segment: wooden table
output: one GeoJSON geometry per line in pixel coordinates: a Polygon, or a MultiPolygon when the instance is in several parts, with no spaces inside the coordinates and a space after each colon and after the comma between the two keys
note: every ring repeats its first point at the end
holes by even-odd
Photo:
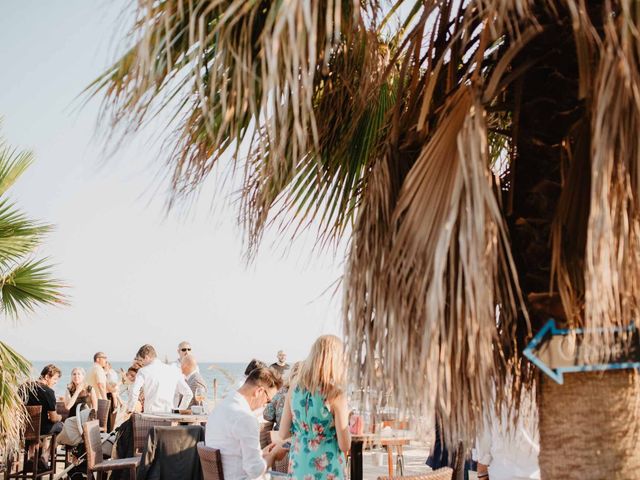
{"type": "Polygon", "coordinates": [[[402,431],[396,431],[389,435],[381,435],[380,433],[372,434],[368,434],[352,435],[351,456],[351,480],[363,480],[363,464],[362,453],[364,444],[376,444],[386,447],[388,458],[388,468],[389,476],[393,476],[394,472],[393,463],[393,447],[396,447],[397,454],[403,458],[403,446],[409,445],[413,437],[410,432],[402,431]]]}
{"type": "Polygon", "coordinates": [[[141,416],[146,419],[155,420],[166,420],[170,421],[172,425],[179,425],[198,424],[207,423],[208,415],[181,414],[175,413],[142,413],[141,416]]]}

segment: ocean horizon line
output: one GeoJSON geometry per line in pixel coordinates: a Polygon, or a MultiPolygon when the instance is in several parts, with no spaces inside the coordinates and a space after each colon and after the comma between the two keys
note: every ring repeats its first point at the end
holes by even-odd
{"type": "MultiPolygon", "coordinates": [[[[32,359],[27,356],[23,355],[28,361],[33,362],[41,363],[70,362],[79,362],[84,363],[89,362],[93,363],[92,358],[86,359],[56,359],[52,360],[48,359],[32,359]]],[[[198,363],[218,363],[237,364],[246,363],[248,364],[250,360],[235,361],[231,360],[218,361],[212,360],[201,360],[197,359],[198,363]]],[[[121,363],[132,362],[132,359],[114,359],[109,357],[109,362],[114,362],[121,363]]],[[[175,361],[177,358],[169,359],[171,361],[175,361]]],[[[161,362],[165,359],[160,358],[161,362]]]]}

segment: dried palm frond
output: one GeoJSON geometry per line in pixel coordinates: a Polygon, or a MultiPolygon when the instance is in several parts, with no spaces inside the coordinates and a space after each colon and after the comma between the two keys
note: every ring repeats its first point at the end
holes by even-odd
{"type": "Polygon", "coordinates": [[[357,37],[349,44],[341,45],[330,58],[331,76],[320,79],[314,97],[319,148],[317,152],[308,154],[297,163],[289,165],[288,171],[274,172],[282,162],[274,163],[270,155],[263,155],[259,149],[251,154],[245,167],[246,175],[242,209],[250,240],[250,248],[256,247],[267,220],[275,220],[280,214],[283,230],[298,220],[297,229],[315,222],[320,226],[320,242],[327,242],[339,238],[350,224],[359,203],[359,195],[363,188],[372,154],[384,138],[388,123],[387,113],[395,102],[395,87],[393,77],[383,80],[382,75],[388,52],[384,44],[369,35],[369,39],[357,37]],[[273,206],[280,204],[276,214],[271,213],[273,206]]]}
{"type": "Polygon", "coordinates": [[[27,360],[4,343],[0,341],[0,451],[7,452],[18,447],[18,443],[21,436],[24,423],[28,417],[19,389],[29,378],[31,365],[27,360]]]}
{"type": "Polygon", "coordinates": [[[299,161],[318,145],[318,135],[313,106],[314,84],[318,75],[329,70],[327,64],[334,48],[359,17],[359,4],[345,0],[331,2],[291,0],[285,2],[230,0],[217,2],[170,0],[159,2],[139,0],[137,19],[129,37],[134,46],[88,88],[91,95],[104,91],[105,97],[103,115],[109,118],[113,127],[126,124],[125,133],[132,133],[163,109],[172,111],[171,117],[180,119],[169,158],[174,194],[179,196],[191,192],[209,172],[219,157],[233,146],[237,149],[252,131],[259,131],[260,150],[277,167],[271,174],[276,176],[294,169],[299,161]]]}
{"type": "MultiPolygon", "coordinates": [[[[640,13],[633,2],[618,2],[620,10],[604,17],[604,39],[600,48],[600,61],[594,70],[593,95],[590,99],[591,112],[591,179],[590,206],[585,256],[585,325],[598,328],[625,325],[640,315],[640,176],[640,147],[637,133],[640,128],[640,69],[638,63],[640,52],[640,13]]],[[[599,338],[597,345],[607,348],[609,343],[599,338]]]]}
{"type": "MultiPolygon", "coordinates": [[[[514,362],[507,365],[501,345],[513,344],[518,305],[524,305],[518,296],[517,275],[510,254],[508,238],[495,192],[488,154],[485,114],[471,88],[458,90],[446,106],[443,121],[423,149],[403,185],[391,222],[393,230],[388,239],[390,251],[382,254],[372,269],[352,250],[348,276],[347,295],[349,312],[348,341],[356,351],[353,359],[379,357],[382,370],[376,372],[370,360],[362,363],[359,368],[365,373],[357,380],[379,391],[394,390],[394,397],[413,411],[432,412],[436,410],[441,417],[448,438],[464,438],[477,428],[478,413],[489,408],[488,400],[495,385],[501,400],[505,391],[504,374],[508,369],[517,376],[514,362]],[[496,306],[500,306],[500,316],[496,318],[496,306]],[[368,295],[356,294],[364,290],[372,293],[368,295]],[[372,308],[367,306],[368,301],[375,302],[372,308]]],[[[364,219],[362,225],[372,224],[371,219],[364,219]]],[[[359,239],[361,231],[355,230],[354,237],[359,239]]]]}

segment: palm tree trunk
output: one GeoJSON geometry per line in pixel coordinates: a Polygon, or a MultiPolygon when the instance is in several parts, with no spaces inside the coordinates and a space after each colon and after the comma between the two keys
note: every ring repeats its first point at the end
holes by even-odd
{"type": "Polygon", "coordinates": [[[583,373],[566,375],[564,384],[560,385],[548,379],[543,379],[538,400],[540,412],[539,425],[541,445],[539,459],[542,479],[582,480],[589,479],[630,480],[640,478],[640,451],[638,447],[640,440],[640,375],[634,371],[613,371],[604,373],[583,373]]]}
{"type": "MultiPolygon", "coordinates": [[[[563,185],[563,162],[568,160],[562,149],[575,147],[576,139],[571,137],[575,123],[588,114],[578,96],[578,72],[574,42],[568,13],[564,22],[559,22],[540,9],[539,17],[544,29],[539,38],[524,49],[514,63],[536,60],[536,66],[512,91],[514,110],[514,134],[517,159],[510,172],[510,197],[505,200],[512,207],[508,220],[513,246],[513,251],[523,290],[528,299],[552,293],[550,301],[543,306],[530,301],[534,330],[550,317],[558,317],[558,292],[551,292],[551,250],[550,233],[563,185]]],[[[640,453],[637,449],[640,429],[640,378],[634,370],[601,373],[582,373],[566,375],[564,385],[559,385],[547,378],[541,378],[539,389],[540,447],[539,462],[543,479],[640,479],[640,453]]]]}

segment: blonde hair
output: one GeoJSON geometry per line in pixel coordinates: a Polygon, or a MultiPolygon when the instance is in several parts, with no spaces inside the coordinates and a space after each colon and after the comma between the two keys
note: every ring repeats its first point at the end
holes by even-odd
{"type": "Polygon", "coordinates": [[[73,376],[74,372],[78,371],[82,373],[83,377],[87,376],[86,375],[85,370],[80,367],[76,367],[72,369],[71,374],[71,380],[67,387],[71,395],[73,395],[74,394],[76,389],[76,385],[73,381],[73,376]]]}
{"type": "Polygon", "coordinates": [[[287,376],[284,380],[283,387],[290,388],[291,385],[295,383],[296,378],[298,375],[300,371],[301,365],[302,367],[302,362],[295,362],[292,366],[287,376]]]}
{"type": "Polygon", "coordinates": [[[299,386],[314,394],[318,392],[328,400],[334,399],[344,391],[345,385],[345,366],[344,351],[342,341],[334,335],[322,335],[314,342],[309,355],[302,365],[296,380],[294,382],[299,386]]]}

